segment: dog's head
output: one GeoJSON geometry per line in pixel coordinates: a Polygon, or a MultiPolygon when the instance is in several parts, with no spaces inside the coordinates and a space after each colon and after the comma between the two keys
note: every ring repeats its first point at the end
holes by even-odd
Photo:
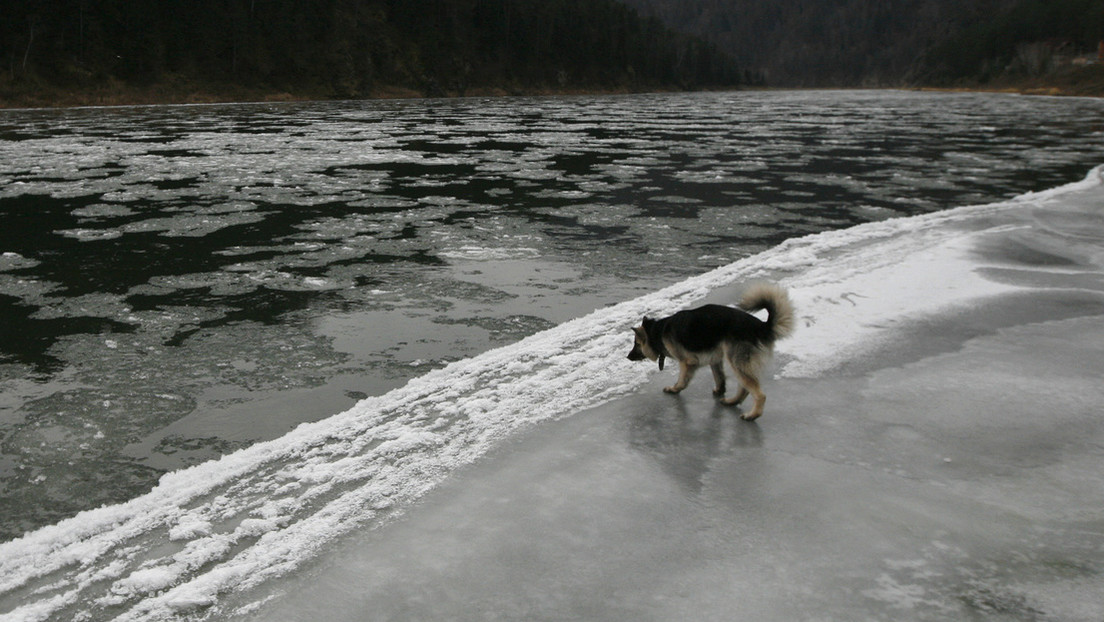
{"type": "Polygon", "coordinates": [[[654,323],[654,320],[644,317],[641,325],[633,328],[634,336],[634,342],[633,347],[627,358],[632,361],[638,361],[647,359],[653,361],[657,361],[660,369],[664,368],[665,356],[656,349],[649,341],[648,335],[650,326],[654,323]]]}

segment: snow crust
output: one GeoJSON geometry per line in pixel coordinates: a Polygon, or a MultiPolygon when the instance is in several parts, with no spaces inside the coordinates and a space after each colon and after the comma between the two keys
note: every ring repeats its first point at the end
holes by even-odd
{"type": "Polygon", "coordinates": [[[225,598],[292,571],[349,530],[383,523],[435,486],[453,470],[478,458],[520,427],[572,414],[637,389],[655,372],[652,367],[628,362],[629,328],[644,315],[660,316],[696,303],[718,289],[758,279],[774,279],[789,288],[800,315],[796,335],[778,345],[782,376],[818,377],[874,347],[907,319],[972,303],[1011,289],[978,276],[979,260],[968,252],[976,235],[966,224],[1006,210],[1025,209],[1075,193],[1100,192],[1104,167],[1094,169],[1084,181],[1003,202],[875,223],[804,237],[645,296],[598,311],[509,345],[428,373],[385,395],[364,400],[348,411],[316,423],[302,425],[285,436],[164,477],[152,492],[126,503],[98,508],[0,545],[0,602],[19,603],[0,614],[4,622],[68,619],[164,620],[178,617],[215,618],[234,612],[221,608],[225,598]],[[851,295],[859,288],[884,293],[875,300],[851,295]]]}

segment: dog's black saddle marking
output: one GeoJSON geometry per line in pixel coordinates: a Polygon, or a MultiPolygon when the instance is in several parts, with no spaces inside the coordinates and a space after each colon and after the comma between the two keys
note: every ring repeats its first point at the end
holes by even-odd
{"type": "MultiPolygon", "coordinates": [[[[705,352],[715,349],[722,342],[733,337],[762,342],[769,339],[769,328],[767,324],[745,311],[721,305],[710,304],[693,309],[678,312],[671,316],[656,322],[664,324],[658,327],[656,343],[663,344],[662,337],[668,334],[672,341],[680,344],[688,350],[694,352],[705,352]]],[[[649,334],[650,342],[653,335],[649,334]]]]}

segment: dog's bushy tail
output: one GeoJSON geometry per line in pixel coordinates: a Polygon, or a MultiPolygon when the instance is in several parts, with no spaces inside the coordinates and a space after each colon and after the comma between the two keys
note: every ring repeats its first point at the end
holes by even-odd
{"type": "Polygon", "coordinates": [[[752,286],[744,295],[739,306],[749,312],[765,309],[769,312],[766,322],[774,340],[785,338],[791,334],[795,327],[795,321],[794,308],[785,289],[776,285],[765,283],[761,283],[752,286]]]}

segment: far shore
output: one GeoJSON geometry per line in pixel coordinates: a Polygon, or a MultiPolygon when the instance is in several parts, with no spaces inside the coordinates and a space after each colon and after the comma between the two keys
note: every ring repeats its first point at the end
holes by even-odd
{"type": "MultiPolygon", "coordinates": [[[[114,84],[110,86],[76,90],[55,89],[6,95],[0,87],[0,109],[37,109],[161,105],[304,102],[315,101],[422,99],[466,97],[551,96],[620,94],[674,91],[660,87],[638,89],[612,86],[607,88],[547,88],[487,87],[469,88],[462,92],[451,92],[432,94],[404,86],[381,86],[366,94],[341,96],[319,91],[294,91],[257,89],[231,86],[224,89],[214,88],[190,88],[173,85],[154,85],[143,87],[114,84]]],[[[699,91],[727,90],[704,88],[699,91]]]]}
{"type": "MultiPolygon", "coordinates": [[[[0,109],[38,109],[127,106],[238,103],[269,103],[356,100],[423,99],[443,97],[479,97],[605,95],[669,91],[674,89],[634,89],[622,87],[596,88],[519,88],[485,87],[467,89],[461,93],[428,94],[412,88],[400,86],[381,86],[364,95],[338,96],[318,91],[300,91],[296,92],[229,86],[225,88],[207,88],[160,84],[142,87],[114,83],[100,87],[68,90],[56,88],[6,94],[0,87],[0,109]]],[[[1048,96],[1104,97],[1104,82],[1049,83],[1045,81],[1033,80],[1016,83],[954,86],[934,86],[916,85],[865,87],[731,87],[724,89],[695,89],[700,91],[719,90],[752,91],[839,89],[844,90],[871,90],[898,89],[931,92],[983,92],[1048,96]]]]}

